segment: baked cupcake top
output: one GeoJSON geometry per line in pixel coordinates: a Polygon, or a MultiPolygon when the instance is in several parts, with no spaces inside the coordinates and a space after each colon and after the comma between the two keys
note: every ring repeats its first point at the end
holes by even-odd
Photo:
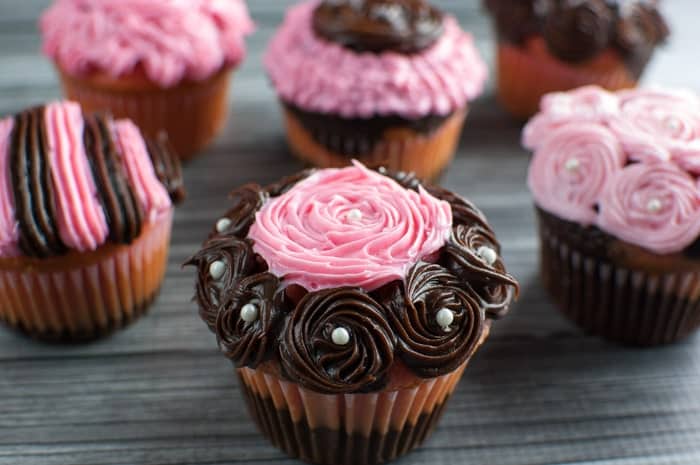
{"type": "Polygon", "coordinates": [[[381,389],[399,364],[421,377],[436,377],[458,368],[472,355],[490,320],[505,314],[517,289],[517,282],[506,273],[497,240],[481,212],[467,201],[441,188],[422,186],[414,177],[402,173],[393,177],[383,170],[376,172],[357,164],[348,168],[307,171],[267,187],[248,185],[234,192],[235,206],[216,225],[205,245],[188,263],[198,268],[196,295],[202,317],[216,334],[222,351],[238,366],[256,367],[269,361],[278,361],[282,375],[320,393],[366,392],[381,389]]]}
{"type": "Polygon", "coordinates": [[[536,203],[540,208],[562,219],[586,226],[593,226],[612,236],[657,254],[671,254],[685,251],[700,238],[700,98],[693,93],[658,89],[639,89],[611,93],[596,87],[585,87],[566,93],[549,94],[543,98],[540,113],[533,118],[524,129],[523,144],[535,152],[530,168],[528,181],[536,203]]]}
{"type": "Polygon", "coordinates": [[[66,254],[71,251],[84,252],[91,251],[106,243],[128,244],[138,237],[144,227],[170,212],[173,200],[178,201],[184,197],[179,161],[168,148],[166,140],[145,140],[136,126],[128,120],[115,121],[104,115],[83,115],[79,104],[70,102],[54,102],[0,120],[0,258],[23,256],[43,259],[66,254]]]}
{"type": "Polygon", "coordinates": [[[206,79],[225,67],[237,65],[245,56],[244,38],[255,29],[243,0],[56,0],[41,18],[40,25],[43,36],[43,50],[64,72],[77,76],[104,73],[114,78],[143,73],[149,80],[163,87],[171,87],[185,80],[199,81],[206,79]]]}
{"type": "Polygon", "coordinates": [[[611,46],[628,59],[640,59],[648,55],[650,50],[666,39],[669,33],[668,27],[658,10],[657,0],[485,0],[485,5],[494,16],[498,32],[501,38],[520,45],[534,35],[539,35],[543,37],[551,53],[560,59],[569,62],[581,62],[592,58],[611,46]]]}
{"type": "Polygon", "coordinates": [[[282,25],[273,38],[265,55],[265,66],[280,99],[305,111],[338,115],[347,118],[370,118],[378,116],[400,116],[406,118],[419,118],[431,115],[447,115],[465,106],[468,101],[480,94],[487,76],[487,69],[474,45],[471,35],[461,30],[455,18],[443,14],[423,0],[311,0],[290,8],[282,25]]]}

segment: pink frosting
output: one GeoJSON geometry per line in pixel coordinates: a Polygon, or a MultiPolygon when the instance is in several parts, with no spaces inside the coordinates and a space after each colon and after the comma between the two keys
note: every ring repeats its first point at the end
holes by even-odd
{"type": "Polygon", "coordinates": [[[170,211],[172,204],[168,193],[157,177],[140,130],[130,120],[119,120],[113,124],[113,131],[122,155],[128,177],[146,214],[147,222],[154,222],[162,215],[170,211]]]}
{"type": "Polygon", "coordinates": [[[185,79],[204,80],[226,66],[236,66],[245,56],[244,37],[252,32],[254,27],[243,0],[57,0],[42,16],[40,24],[43,35],[43,51],[66,72],[76,75],[83,75],[96,71],[104,72],[114,77],[119,77],[142,69],[150,80],[164,87],[170,87],[185,79]]]}
{"type": "Polygon", "coordinates": [[[19,237],[19,228],[15,216],[9,168],[9,159],[10,137],[14,124],[13,118],[0,119],[0,256],[5,257],[18,255],[19,251],[17,246],[19,237]]]}
{"type": "Polygon", "coordinates": [[[61,239],[67,247],[80,251],[94,250],[104,243],[109,233],[105,215],[97,195],[97,189],[89,165],[82,138],[84,127],[83,115],[79,104],[70,102],[47,104],[45,112],[45,120],[52,177],[57,206],[56,212],[58,229],[61,239]]]}
{"type": "Polygon", "coordinates": [[[528,183],[536,202],[540,207],[565,219],[591,225],[595,222],[597,214],[594,208],[609,179],[624,166],[626,159],[621,145],[611,131],[602,126],[591,123],[582,122],[575,124],[571,123],[558,128],[549,136],[545,138],[537,150],[530,166],[528,183]]]}
{"type": "Polygon", "coordinates": [[[691,176],[671,163],[658,162],[634,164],[619,172],[609,184],[600,202],[600,218],[598,223],[600,228],[622,239],[660,253],[672,253],[680,251],[694,242],[700,234],[700,191],[696,182],[691,176]]]}
{"type": "Polygon", "coordinates": [[[448,203],[437,199],[422,189],[418,192],[403,188],[393,180],[356,163],[351,168],[319,170],[281,196],[270,200],[258,213],[248,236],[254,240],[254,250],[268,262],[271,272],[284,277],[286,282],[300,285],[309,290],[343,286],[360,287],[369,291],[395,280],[403,279],[410,267],[422,259],[428,259],[444,245],[450,234],[452,221],[452,212],[448,203]]]}
{"type": "Polygon", "coordinates": [[[305,2],[290,9],[283,24],[272,40],[265,57],[265,66],[278,94],[283,100],[308,111],[338,114],[346,118],[397,115],[409,118],[417,118],[431,114],[446,115],[465,106],[467,102],[481,93],[487,76],[487,68],[476,49],[471,35],[462,31],[454,17],[445,17],[445,32],[436,44],[419,54],[405,55],[388,52],[379,54],[354,52],[339,45],[318,38],[313,31],[311,24],[312,13],[318,2],[313,0],[305,2]]]}

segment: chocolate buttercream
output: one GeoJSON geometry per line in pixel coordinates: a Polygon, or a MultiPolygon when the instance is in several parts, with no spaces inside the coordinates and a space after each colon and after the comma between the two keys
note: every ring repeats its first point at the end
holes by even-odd
{"type": "Polygon", "coordinates": [[[406,54],[418,53],[432,46],[443,33],[443,14],[424,0],[325,0],[315,9],[313,17],[313,27],[316,34],[325,39],[356,51],[378,53],[391,51],[406,54]]]}
{"type": "Polygon", "coordinates": [[[181,203],[186,198],[182,173],[181,164],[178,162],[168,138],[167,133],[161,131],[156,139],[145,137],[146,146],[157,177],[161,184],[165,187],[174,203],[181,203]]]}

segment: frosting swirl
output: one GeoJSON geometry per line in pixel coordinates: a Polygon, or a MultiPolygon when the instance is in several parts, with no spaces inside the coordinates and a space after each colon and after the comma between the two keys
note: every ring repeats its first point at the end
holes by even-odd
{"type": "Polygon", "coordinates": [[[336,288],[307,294],[290,316],[280,349],[280,353],[283,369],[291,379],[299,380],[305,387],[319,392],[331,394],[368,391],[380,387],[393,363],[395,341],[392,330],[381,306],[368,295],[353,288],[336,288]],[[348,334],[346,340],[335,338],[334,332],[340,329],[348,334]]]}
{"type": "Polygon", "coordinates": [[[598,224],[601,229],[622,239],[661,254],[678,253],[696,240],[700,234],[700,190],[696,181],[689,175],[670,163],[664,162],[633,164],[621,171],[612,179],[600,200],[600,216],[598,224]]]}
{"type": "Polygon", "coordinates": [[[594,57],[608,46],[612,34],[615,17],[605,0],[588,0],[583,2],[567,2],[554,2],[551,10],[544,21],[543,36],[551,52],[565,61],[580,62],[594,57]]]}
{"type": "Polygon", "coordinates": [[[434,44],[443,32],[443,14],[423,0],[324,0],[315,10],[313,16],[313,28],[318,35],[330,41],[344,46],[358,52],[369,52],[378,53],[389,51],[408,54],[420,52],[434,44]]]}
{"type": "Polygon", "coordinates": [[[223,219],[229,220],[216,225],[212,235],[219,234],[233,235],[239,238],[245,238],[247,235],[251,226],[255,221],[255,216],[257,212],[265,203],[269,198],[269,194],[256,184],[247,184],[231,192],[229,196],[233,200],[233,205],[224,216],[223,219]]]}
{"type": "Polygon", "coordinates": [[[624,166],[626,159],[624,151],[614,134],[603,126],[590,123],[570,123],[559,128],[543,141],[535,153],[529,169],[528,184],[537,204],[542,208],[564,218],[584,224],[591,224],[595,222],[597,214],[594,208],[609,179],[624,166]]]}
{"type": "Polygon", "coordinates": [[[245,55],[244,37],[255,29],[243,0],[57,0],[43,15],[40,23],[43,36],[43,52],[56,62],[62,70],[74,75],[85,75],[96,71],[106,73],[115,78],[141,71],[152,81],[164,87],[170,87],[185,79],[197,81],[206,79],[224,67],[237,65],[245,55]]]}
{"type": "Polygon", "coordinates": [[[21,253],[18,246],[19,236],[19,225],[15,218],[15,212],[13,200],[12,183],[3,180],[8,180],[10,177],[11,142],[10,137],[13,132],[14,124],[14,118],[5,118],[0,120],[0,177],[0,218],[0,256],[4,257],[9,256],[16,256],[21,253]]]}
{"type": "Polygon", "coordinates": [[[268,202],[259,210],[248,236],[254,241],[254,249],[269,263],[271,273],[284,277],[285,282],[300,285],[309,290],[346,286],[360,287],[370,291],[396,279],[402,279],[410,267],[438,251],[449,237],[452,220],[450,205],[437,199],[420,187],[418,192],[405,189],[389,178],[357,164],[349,168],[318,171],[296,185],[294,189],[268,202]]]}

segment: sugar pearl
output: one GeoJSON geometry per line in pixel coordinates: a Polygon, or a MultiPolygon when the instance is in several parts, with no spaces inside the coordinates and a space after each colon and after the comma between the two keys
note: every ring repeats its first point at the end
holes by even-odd
{"type": "Polygon", "coordinates": [[[571,158],[566,161],[565,166],[566,170],[572,172],[577,170],[580,166],[580,162],[579,160],[575,158],[571,158]]]}
{"type": "Polygon", "coordinates": [[[346,215],[348,221],[356,222],[361,220],[363,216],[361,211],[358,209],[352,209],[347,213],[347,217],[346,215]]]}
{"type": "Polygon", "coordinates": [[[444,309],[439,310],[436,316],[436,322],[446,331],[450,331],[450,326],[454,321],[455,316],[453,311],[446,308],[442,308],[444,309]]]}
{"type": "Polygon", "coordinates": [[[650,200],[649,201],[647,205],[647,210],[652,213],[654,213],[659,212],[662,208],[662,203],[659,199],[655,198],[654,198],[650,200]]]}
{"type": "Polygon", "coordinates": [[[255,304],[249,303],[244,305],[241,309],[240,314],[240,318],[244,321],[250,323],[255,321],[258,319],[259,313],[258,307],[255,304]]]}
{"type": "Polygon", "coordinates": [[[216,230],[218,233],[222,233],[228,230],[231,225],[232,225],[232,221],[230,219],[226,218],[221,218],[216,224],[216,230]]]}
{"type": "Polygon", "coordinates": [[[209,273],[211,277],[215,280],[220,280],[224,275],[226,271],[226,266],[224,262],[218,260],[211,263],[209,267],[209,273]]]}
{"type": "Polygon", "coordinates": [[[338,327],[333,330],[331,336],[332,342],[337,345],[343,346],[348,344],[350,341],[350,334],[348,330],[343,327],[338,327]]]}
{"type": "Polygon", "coordinates": [[[493,265],[498,259],[498,255],[495,250],[491,248],[486,246],[482,246],[477,250],[477,254],[489,265],[493,265]]]}

